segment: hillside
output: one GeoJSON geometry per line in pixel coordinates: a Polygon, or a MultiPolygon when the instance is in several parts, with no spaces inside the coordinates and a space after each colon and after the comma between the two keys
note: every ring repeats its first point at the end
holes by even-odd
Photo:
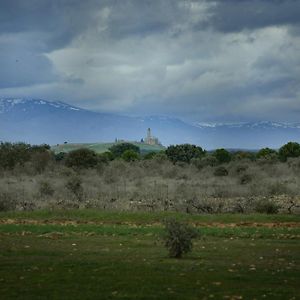
{"type": "Polygon", "coordinates": [[[277,148],[290,141],[300,142],[300,124],[281,123],[268,121],[226,124],[200,123],[185,122],[177,118],[165,116],[153,116],[137,117],[91,111],[73,106],[62,102],[53,102],[40,99],[17,98],[0,98],[0,141],[17,142],[21,141],[33,144],[47,143],[51,145],[62,144],[67,141],[68,144],[87,143],[94,141],[104,142],[119,139],[131,141],[139,141],[146,136],[147,128],[151,128],[153,133],[160,141],[164,145],[188,143],[198,145],[208,150],[218,148],[260,149],[264,147],[277,148]]]}
{"type": "MultiPolygon", "coordinates": [[[[75,143],[73,144],[61,144],[51,147],[52,150],[56,153],[64,152],[67,153],[74,150],[82,148],[86,148],[94,151],[97,153],[102,153],[108,151],[110,147],[118,143],[75,143]]],[[[135,142],[131,143],[139,147],[142,154],[148,153],[151,152],[157,152],[165,149],[165,147],[158,145],[149,145],[141,143],[135,142]]]]}

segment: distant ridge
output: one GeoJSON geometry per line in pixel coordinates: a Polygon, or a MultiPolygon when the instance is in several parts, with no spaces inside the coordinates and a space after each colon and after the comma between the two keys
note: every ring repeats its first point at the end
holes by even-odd
{"type": "Polygon", "coordinates": [[[264,147],[277,148],[290,141],[300,142],[300,124],[282,123],[266,121],[256,122],[224,124],[216,123],[188,123],[176,118],[165,116],[132,117],[108,113],[94,112],[58,101],[47,101],[42,99],[20,98],[0,98],[0,141],[9,141],[13,142],[22,141],[33,144],[47,143],[51,145],[61,144],[65,142],[72,143],[96,143],[113,142],[116,138],[133,141],[140,141],[145,135],[147,128],[151,128],[155,136],[161,141],[163,145],[189,143],[199,145],[208,150],[217,148],[248,149],[258,149],[264,147]]]}
{"type": "MultiPolygon", "coordinates": [[[[52,146],[51,149],[56,153],[65,152],[65,153],[82,148],[86,148],[94,151],[97,153],[102,153],[110,150],[109,149],[109,148],[119,143],[86,143],[80,144],[76,143],[78,144],[63,144],[52,146]]],[[[125,141],[131,143],[139,147],[142,154],[148,153],[151,152],[158,152],[165,149],[166,148],[160,145],[149,145],[142,143],[137,142],[125,141]]]]}

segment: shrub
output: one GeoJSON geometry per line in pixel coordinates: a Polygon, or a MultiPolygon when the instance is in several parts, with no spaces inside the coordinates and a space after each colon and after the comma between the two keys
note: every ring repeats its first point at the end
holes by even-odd
{"type": "Polygon", "coordinates": [[[16,207],[16,202],[10,194],[6,192],[1,192],[0,195],[0,211],[7,211],[14,210],[16,207]]]}
{"type": "Polygon", "coordinates": [[[66,155],[66,153],[64,152],[60,152],[56,154],[55,153],[54,158],[56,162],[63,161],[65,159],[66,155]]]}
{"type": "Polygon", "coordinates": [[[31,158],[33,166],[36,172],[41,173],[44,171],[49,164],[52,159],[53,155],[52,153],[48,151],[43,151],[45,152],[36,152],[32,154],[32,158],[31,158]]]}
{"type": "Polygon", "coordinates": [[[229,152],[226,150],[222,148],[223,149],[217,149],[213,154],[216,158],[219,163],[227,163],[231,161],[231,156],[230,152],[229,152]]]}
{"type": "Polygon", "coordinates": [[[221,166],[219,167],[217,167],[214,172],[214,175],[217,176],[226,176],[228,175],[228,171],[225,167],[221,166]]]}
{"type": "Polygon", "coordinates": [[[245,174],[241,176],[240,181],[240,182],[242,185],[250,183],[252,180],[252,176],[249,174],[245,174]]]}
{"type": "Polygon", "coordinates": [[[82,149],[75,150],[68,153],[67,157],[65,162],[66,166],[76,168],[91,168],[96,166],[98,162],[97,154],[93,151],[89,149],[82,148],[82,149]]]}
{"type": "Polygon", "coordinates": [[[194,158],[191,160],[191,164],[195,166],[198,170],[200,170],[205,167],[210,166],[216,166],[218,163],[217,158],[211,155],[208,155],[201,158],[202,159],[198,158],[194,158]]]}
{"type": "Polygon", "coordinates": [[[279,156],[282,161],[286,161],[288,157],[299,157],[300,155],[300,144],[295,142],[290,142],[286,144],[279,149],[279,156]]]}
{"type": "Polygon", "coordinates": [[[181,258],[184,253],[189,253],[192,249],[192,239],[196,238],[197,234],[195,230],[186,224],[181,223],[174,219],[170,219],[165,222],[165,237],[164,235],[165,246],[169,252],[169,257],[176,258],[181,258]]]}
{"type": "Polygon", "coordinates": [[[247,165],[238,165],[235,170],[236,173],[239,174],[244,172],[250,167],[247,165]]]}
{"type": "Polygon", "coordinates": [[[66,188],[75,196],[78,201],[82,201],[83,197],[83,191],[82,182],[80,178],[81,177],[75,176],[69,179],[66,184],[66,188]]]}
{"type": "Polygon", "coordinates": [[[53,195],[55,191],[54,189],[48,181],[42,181],[40,182],[39,183],[39,191],[42,196],[53,196],[53,195]]]}
{"type": "Polygon", "coordinates": [[[17,164],[22,165],[26,162],[30,160],[30,147],[32,147],[28,144],[22,143],[0,143],[0,166],[4,169],[13,169],[17,164]]]}
{"type": "Polygon", "coordinates": [[[259,150],[257,154],[256,153],[256,157],[260,159],[260,158],[267,159],[275,159],[273,158],[277,157],[277,152],[275,150],[268,148],[264,148],[260,150],[259,150]]]}
{"type": "Polygon", "coordinates": [[[255,160],[255,153],[253,152],[241,151],[237,151],[232,154],[234,159],[237,160],[251,160],[251,161],[255,160]]]}
{"type": "Polygon", "coordinates": [[[143,156],[144,161],[145,160],[150,160],[154,158],[157,154],[157,152],[152,151],[147,153],[143,156]]]}
{"type": "Polygon", "coordinates": [[[166,161],[168,158],[165,152],[166,151],[158,151],[160,152],[156,153],[157,154],[153,157],[155,161],[160,162],[166,161]]]}
{"type": "Polygon", "coordinates": [[[110,152],[112,153],[115,158],[121,157],[125,151],[130,150],[138,154],[140,154],[140,148],[137,146],[133,144],[129,143],[119,143],[121,144],[116,144],[109,148],[110,152]]]}
{"type": "Polygon", "coordinates": [[[122,154],[121,158],[126,161],[128,162],[138,160],[139,158],[139,154],[132,150],[127,150],[122,154]]]}
{"type": "Polygon", "coordinates": [[[108,163],[114,159],[114,157],[112,153],[108,151],[98,154],[98,161],[99,163],[103,163],[107,164],[108,163]]]}
{"type": "Polygon", "coordinates": [[[265,199],[257,202],[255,206],[255,211],[259,213],[275,214],[278,213],[279,209],[279,206],[269,200],[265,199]]]}
{"type": "Polygon", "coordinates": [[[177,146],[172,145],[167,148],[165,152],[168,158],[174,163],[179,161],[183,162],[190,163],[191,159],[196,158],[200,158],[205,155],[205,152],[201,147],[193,145],[187,144],[183,144],[181,145],[175,145],[177,146]]]}

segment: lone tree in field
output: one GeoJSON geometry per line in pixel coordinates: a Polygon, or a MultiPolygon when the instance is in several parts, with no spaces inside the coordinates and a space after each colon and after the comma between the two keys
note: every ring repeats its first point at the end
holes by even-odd
{"type": "Polygon", "coordinates": [[[113,155],[116,158],[118,158],[122,156],[126,151],[130,150],[138,154],[140,154],[140,148],[137,146],[133,144],[129,143],[119,143],[121,144],[116,144],[109,148],[109,150],[113,155]]]}
{"type": "Polygon", "coordinates": [[[194,158],[200,158],[204,156],[205,155],[205,151],[200,147],[195,145],[187,144],[183,144],[179,145],[172,145],[167,148],[165,154],[166,152],[167,157],[174,163],[175,163],[179,161],[189,163],[194,158]]]}
{"type": "Polygon", "coordinates": [[[169,252],[169,257],[174,258],[181,258],[184,253],[189,253],[192,249],[192,239],[197,237],[197,232],[191,227],[174,219],[170,219],[165,222],[165,237],[164,235],[165,246],[169,252]]]}

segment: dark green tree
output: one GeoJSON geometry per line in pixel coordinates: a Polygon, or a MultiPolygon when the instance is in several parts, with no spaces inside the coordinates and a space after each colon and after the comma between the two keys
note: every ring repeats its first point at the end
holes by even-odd
{"type": "Polygon", "coordinates": [[[76,168],[92,168],[96,166],[98,162],[98,158],[96,153],[93,151],[89,149],[82,148],[82,149],[73,150],[67,154],[65,162],[66,166],[76,168]]]}
{"type": "Polygon", "coordinates": [[[139,154],[136,152],[132,150],[127,150],[122,154],[121,158],[126,161],[128,162],[138,160],[139,158],[139,154]]]}
{"type": "Polygon", "coordinates": [[[133,144],[129,143],[118,143],[109,148],[109,150],[113,155],[116,158],[118,158],[122,156],[125,151],[130,150],[131,150],[137,153],[138,154],[140,154],[140,148],[137,146],[133,144]]]}
{"type": "Polygon", "coordinates": [[[152,151],[147,153],[143,156],[143,159],[148,160],[150,160],[154,158],[157,154],[157,152],[152,151]]]}
{"type": "Polygon", "coordinates": [[[286,144],[279,149],[279,157],[282,161],[286,161],[288,157],[299,157],[300,155],[300,144],[296,142],[290,142],[286,144]]]}
{"type": "Polygon", "coordinates": [[[29,144],[21,143],[11,143],[5,142],[7,143],[1,143],[0,146],[0,166],[5,169],[13,169],[17,164],[22,165],[26,162],[30,160],[31,156],[31,147],[29,144]]]}
{"type": "Polygon", "coordinates": [[[254,161],[256,157],[255,153],[254,152],[244,151],[235,151],[237,152],[233,152],[232,155],[234,160],[247,160],[254,161]]]}
{"type": "Polygon", "coordinates": [[[195,145],[187,144],[183,144],[179,145],[172,145],[167,148],[165,152],[169,160],[170,160],[174,163],[178,162],[179,161],[189,163],[194,158],[200,158],[204,156],[205,155],[205,151],[200,147],[195,145]]]}
{"type": "Polygon", "coordinates": [[[260,158],[267,159],[272,158],[277,156],[277,151],[269,148],[267,147],[265,148],[263,148],[257,152],[256,157],[260,159],[260,158]]]}
{"type": "Polygon", "coordinates": [[[219,163],[227,163],[231,161],[231,156],[230,152],[222,148],[220,149],[216,149],[213,154],[216,158],[219,163]]]}

